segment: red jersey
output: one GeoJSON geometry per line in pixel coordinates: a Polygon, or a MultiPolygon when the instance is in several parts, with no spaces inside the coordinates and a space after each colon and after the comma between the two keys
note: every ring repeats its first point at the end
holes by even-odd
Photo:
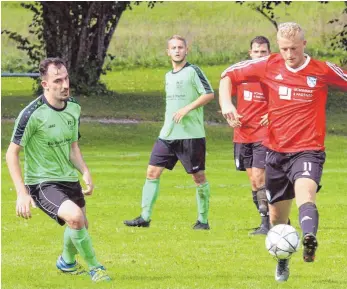
{"type": "Polygon", "coordinates": [[[268,108],[267,99],[264,94],[260,83],[254,82],[252,83],[242,83],[236,86],[233,86],[233,90],[232,95],[237,97],[237,110],[239,114],[243,116],[241,119],[242,126],[240,127],[234,128],[234,143],[249,143],[260,142],[266,139],[268,127],[259,125],[262,116],[266,114],[268,108]]]}
{"type": "Polygon", "coordinates": [[[268,96],[268,117],[269,121],[268,130],[268,138],[262,143],[272,150],[279,152],[298,152],[308,150],[324,150],[325,126],[326,117],[325,110],[328,90],[328,86],[335,86],[347,91],[347,72],[336,65],[329,62],[324,62],[312,59],[307,54],[305,63],[301,66],[295,69],[288,67],[280,54],[273,54],[267,57],[254,60],[244,61],[234,65],[223,72],[222,77],[228,76],[235,85],[244,82],[262,82],[264,94],[268,96]]]}

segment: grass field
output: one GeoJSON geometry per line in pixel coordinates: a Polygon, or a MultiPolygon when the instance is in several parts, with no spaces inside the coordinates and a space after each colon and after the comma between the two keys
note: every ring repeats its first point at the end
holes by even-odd
{"type": "MultiPolygon", "coordinates": [[[[258,13],[250,9],[246,3],[242,6],[233,2],[206,1],[206,2],[185,1],[179,2],[168,1],[163,3],[157,3],[153,9],[147,8],[146,3],[142,3],[131,10],[125,11],[122,16],[111,43],[108,52],[116,56],[114,69],[145,66],[158,67],[166,66],[167,60],[165,53],[166,40],[173,34],[180,34],[188,38],[191,51],[190,59],[194,64],[214,65],[235,62],[245,58],[249,41],[257,35],[266,35],[270,40],[274,51],[276,51],[275,38],[275,28],[270,22],[258,13]]],[[[340,18],[342,11],[345,7],[342,1],[331,2],[326,5],[316,2],[301,2],[293,2],[289,7],[282,4],[275,8],[276,21],[280,22],[295,21],[301,24],[307,32],[308,52],[312,55],[338,63],[342,55],[346,56],[347,52],[339,51],[332,51],[330,47],[330,38],[341,29],[343,25],[328,24],[329,19],[340,18]]],[[[28,37],[29,26],[31,19],[31,12],[20,7],[19,2],[2,2],[2,29],[10,29],[28,37]],[[20,15],[21,21],[17,21],[20,15]]],[[[14,49],[15,45],[7,36],[2,36],[2,70],[24,71],[28,57],[24,52],[14,49]]],[[[30,40],[36,40],[32,36],[30,40]]]]}
{"type": "MultiPolygon", "coordinates": [[[[92,284],[88,277],[76,277],[61,275],[55,269],[56,258],[61,252],[63,229],[37,209],[33,210],[33,217],[29,222],[15,217],[15,194],[4,160],[4,152],[8,143],[13,124],[2,122],[2,289],[131,288],[278,288],[341,289],[346,287],[347,281],[346,234],[345,226],[347,219],[345,212],[347,201],[345,194],[347,166],[347,137],[331,135],[327,137],[327,159],[322,180],[323,188],[318,197],[320,216],[319,246],[316,262],[311,264],[303,263],[300,252],[293,256],[291,263],[291,279],[285,284],[278,285],[274,280],[275,262],[265,250],[264,237],[249,238],[247,232],[260,221],[252,204],[249,186],[245,174],[236,172],[233,165],[229,129],[222,126],[207,126],[208,149],[207,164],[207,174],[212,190],[209,221],[212,229],[208,232],[195,232],[190,227],[196,220],[195,190],[191,178],[186,175],[181,165],[177,166],[173,172],[165,172],[161,181],[161,192],[154,210],[151,229],[127,228],[122,224],[122,220],[137,216],[140,211],[141,192],[150,151],[161,125],[154,123],[130,125],[103,125],[81,123],[81,145],[85,158],[91,169],[96,186],[94,195],[87,200],[90,229],[97,256],[107,268],[114,281],[109,284],[92,284]]],[[[293,225],[298,228],[297,213],[294,209],[291,216],[293,225]]]]}
{"type": "MultiPolygon", "coordinates": [[[[264,237],[248,237],[248,232],[259,223],[259,219],[251,199],[250,187],[245,174],[236,172],[233,163],[230,129],[223,125],[207,125],[207,176],[212,188],[209,220],[212,230],[208,232],[197,232],[190,229],[196,219],[195,187],[180,164],[171,172],[165,172],[161,180],[160,194],[152,218],[151,229],[127,228],[121,222],[139,215],[142,189],[150,151],[160,129],[164,113],[163,76],[170,69],[165,53],[165,39],[173,33],[186,35],[192,45],[189,61],[200,65],[217,92],[220,73],[231,63],[245,56],[249,39],[254,35],[266,33],[274,44],[274,28],[259,15],[245,7],[229,2],[164,2],[149,11],[144,4],[124,13],[111,44],[110,52],[117,55],[116,70],[102,77],[102,81],[115,93],[109,96],[78,96],[83,117],[100,118],[121,118],[143,120],[147,122],[136,124],[102,124],[81,120],[81,145],[83,154],[91,170],[96,185],[94,195],[87,199],[90,231],[98,258],[105,265],[114,281],[108,284],[92,284],[88,277],[61,275],[55,268],[56,257],[61,253],[63,229],[37,209],[33,210],[33,218],[28,221],[15,217],[16,195],[5,164],[5,153],[13,127],[13,120],[1,122],[1,181],[2,257],[1,287],[5,289],[140,288],[176,288],[261,289],[290,288],[325,289],[346,288],[347,280],[346,226],[347,148],[347,105],[345,95],[333,95],[334,101],[328,102],[327,141],[327,157],[322,181],[323,187],[318,196],[318,204],[320,215],[319,247],[315,264],[304,264],[300,252],[293,256],[291,263],[291,279],[285,284],[278,285],[274,280],[275,262],[265,250],[264,237]],[[149,66],[157,68],[119,69],[123,67],[149,66]]],[[[329,37],[339,28],[325,24],[331,19],[339,16],[344,6],[343,1],[326,4],[299,2],[279,11],[279,21],[296,20],[308,30],[309,53],[338,63],[339,57],[347,52],[329,50],[329,37]]],[[[14,118],[34,97],[31,89],[33,80],[25,78],[1,78],[2,118],[14,118]]],[[[2,2],[2,28],[11,29],[27,35],[31,14],[19,7],[19,2],[2,2]]],[[[14,48],[14,43],[2,36],[2,70],[16,69],[20,71],[25,70],[26,56],[14,48]]],[[[205,107],[205,120],[221,122],[217,99],[205,107]]],[[[296,208],[291,215],[292,224],[299,229],[296,208]]]]}

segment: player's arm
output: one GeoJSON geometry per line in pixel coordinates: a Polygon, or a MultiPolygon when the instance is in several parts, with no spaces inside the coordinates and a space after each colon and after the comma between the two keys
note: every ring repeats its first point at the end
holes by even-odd
{"type": "Polygon", "coordinates": [[[179,123],[185,115],[186,115],[191,111],[197,108],[205,105],[214,99],[214,93],[207,93],[209,94],[204,94],[188,105],[182,108],[176,112],[174,113],[173,118],[176,123],[179,123]]]}
{"type": "Polygon", "coordinates": [[[173,118],[173,120],[177,123],[179,123],[185,115],[186,115],[191,111],[205,105],[214,99],[214,92],[207,78],[199,67],[195,66],[192,66],[193,70],[192,77],[192,84],[196,89],[200,95],[198,98],[191,103],[174,113],[173,118]]]}
{"type": "Polygon", "coordinates": [[[89,169],[86,164],[86,163],[83,158],[82,154],[77,141],[73,142],[72,142],[71,146],[70,155],[70,160],[75,167],[82,175],[82,177],[87,187],[87,189],[82,192],[86,195],[91,195],[93,191],[94,187],[89,169]]]}
{"type": "Polygon", "coordinates": [[[327,80],[327,84],[330,86],[338,87],[340,89],[347,91],[347,71],[336,65],[332,63],[328,62],[326,62],[327,67],[328,65],[327,75],[326,73],[327,80]]]}
{"type": "Polygon", "coordinates": [[[10,175],[13,182],[15,186],[15,189],[17,193],[16,212],[17,215],[26,219],[31,218],[30,204],[34,207],[36,207],[34,202],[25,185],[23,180],[22,175],[20,164],[19,154],[21,150],[21,146],[11,142],[8,148],[6,155],[6,160],[10,175]]]}
{"type": "Polygon", "coordinates": [[[219,91],[219,103],[223,115],[226,120],[231,127],[240,127],[241,125],[240,119],[242,116],[238,114],[236,107],[233,104],[231,98],[232,97],[233,85],[230,78],[229,77],[225,77],[220,80],[219,91]]]}
{"type": "Polygon", "coordinates": [[[259,59],[253,60],[244,61],[231,66],[222,73],[220,82],[219,93],[219,102],[223,115],[230,124],[230,121],[238,122],[240,117],[237,112],[236,108],[232,103],[231,98],[232,92],[235,90],[233,86],[243,82],[259,82],[265,74],[267,63],[268,57],[264,57],[259,59]]]}

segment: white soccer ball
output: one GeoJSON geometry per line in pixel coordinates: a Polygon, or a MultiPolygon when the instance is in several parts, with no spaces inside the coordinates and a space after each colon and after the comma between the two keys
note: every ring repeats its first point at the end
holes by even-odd
{"type": "Polygon", "coordinates": [[[290,258],[292,254],[298,250],[300,243],[300,238],[298,233],[295,228],[289,225],[285,224],[280,224],[271,228],[268,233],[266,237],[265,244],[267,249],[269,253],[279,259],[286,259],[290,258]]]}

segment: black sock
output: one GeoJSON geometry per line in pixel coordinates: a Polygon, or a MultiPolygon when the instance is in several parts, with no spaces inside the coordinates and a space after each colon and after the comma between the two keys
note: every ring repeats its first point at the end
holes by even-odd
{"type": "Polygon", "coordinates": [[[253,191],[252,189],[253,204],[254,203],[257,209],[258,211],[259,209],[259,207],[257,197],[257,191],[253,191]]]}
{"type": "Polygon", "coordinates": [[[261,226],[266,228],[268,229],[270,228],[269,217],[268,215],[264,216],[261,216],[261,226]]]}
{"type": "Polygon", "coordinates": [[[317,233],[319,220],[319,216],[317,208],[315,204],[310,202],[306,202],[308,203],[305,203],[299,207],[299,222],[302,229],[304,235],[308,233],[313,233],[315,236],[317,233]]]}

